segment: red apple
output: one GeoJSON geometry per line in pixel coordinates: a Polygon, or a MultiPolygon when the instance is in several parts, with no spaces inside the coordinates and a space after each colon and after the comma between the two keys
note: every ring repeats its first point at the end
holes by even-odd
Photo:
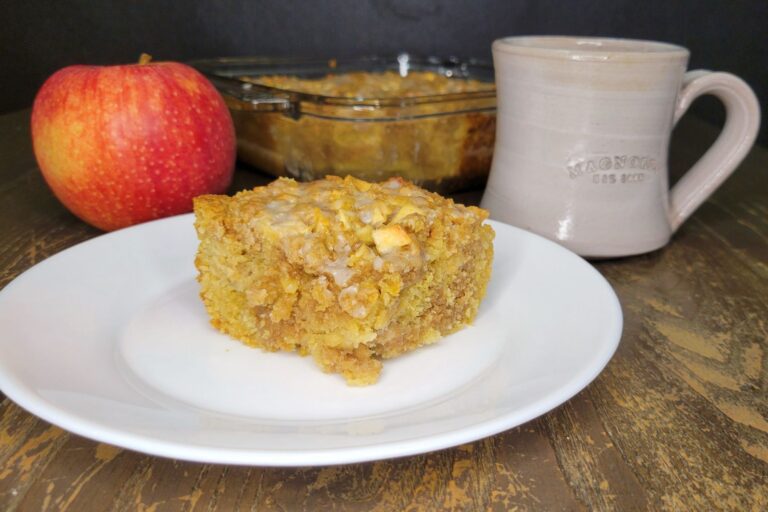
{"type": "Polygon", "coordinates": [[[206,193],[223,193],[231,182],[235,156],[235,140],[232,120],[224,101],[213,86],[198,72],[187,65],[171,62],[147,63],[144,57],[139,64],[111,66],[72,66],[59,70],[44,83],[34,102],[31,122],[34,151],[45,180],[61,202],[81,219],[103,230],[111,230],[158,218],[191,211],[193,197],[206,193]]]}

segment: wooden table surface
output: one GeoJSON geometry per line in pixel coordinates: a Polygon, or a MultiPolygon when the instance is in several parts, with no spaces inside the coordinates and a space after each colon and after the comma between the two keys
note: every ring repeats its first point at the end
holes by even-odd
{"type": "MultiPolygon", "coordinates": [[[[681,228],[667,248],[650,254],[626,259],[594,262],[596,267],[613,285],[621,301],[625,317],[624,333],[617,353],[600,376],[573,399],[540,418],[490,438],[434,453],[377,462],[328,467],[278,468],[224,466],[168,460],[94,442],[37,419],[0,394],[0,510],[136,510],[149,511],[180,510],[589,510],[768,510],[768,150],[757,146],[729,181],[681,228]]],[[[35,163],[29,139],[29,111],[0,116],[0,288],[29,267],[67,247],[100,234],[70,215],[49,192],[35,163]]],[[[670,160],[673,178],[690,165],[711,142],[718,131],[688,116],[675,133],[670,160]]],[[[239,169],[233,191],[265,181],[261,175],[239,169]]],[[[461,196],[466,201],[477,200],[478,193],[461,196]]]]}

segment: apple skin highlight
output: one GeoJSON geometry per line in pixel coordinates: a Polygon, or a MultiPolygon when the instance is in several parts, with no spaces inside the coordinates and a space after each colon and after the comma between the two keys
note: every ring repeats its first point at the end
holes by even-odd
{"type": "Polygon", "coordinates": [[[192,211],[192,198],[205,193],[223,193],[231,183],[235,158],[235,133],[230,113],[218,92],[199,72],[183,64],[170,62],[112,66],[72,66],[59,70],[44,83],[34,101],[31,124],[34,152],[45,179],[56,196],[72,213],[93,226],[108,231],[159,218],[192,211]]]}

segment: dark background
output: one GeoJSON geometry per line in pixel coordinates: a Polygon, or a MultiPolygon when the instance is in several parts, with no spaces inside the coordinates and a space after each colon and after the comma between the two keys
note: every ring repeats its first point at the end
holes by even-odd
{"type": "MultiPolygon", "coordinates": [[[[765,111],[768,94],[768,0],[442,0],[375,0],[269,1],[141,0],[117,2],[98,0],[55,1],[51,0],[0,0],[0,113],[29,107],[43,80],[59,68],[72,64],[102,64],[135,62],[142,51],[152,54],[156,60],[182,60],[204,57],[247,55],[333,57],[407,52],[442,56],[475,57],[490,60],[490,42],[502,36],[529,34],[595,35],[663,40],[688,47],[692,54],[690,67],[733,72],[746,80],[755,90],[765,111]]],[[[696,103],[694,113],[716,123],[722,120],[722,107],[709,97],[696,103]]],[[[760,141],[768,143],[768,130],[762,125],[760,141]]]]}

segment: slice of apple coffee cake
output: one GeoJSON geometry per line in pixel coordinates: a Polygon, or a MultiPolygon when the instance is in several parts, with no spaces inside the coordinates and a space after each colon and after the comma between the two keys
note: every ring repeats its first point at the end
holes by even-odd
{"type": "Polygon", "coordinates": [[[376,184],[352,178],[329,177],[304,184],[282,177],[267,186],[241,192],[234,196],[206,195],[194,199],[195,225],[200,243],[196,259],[201,295],[213,327],[247,344],[271,351],[282,350],[310,354],[324,371],[340,373],[350,385],[368,385],[377,381],[384,360],[432,342],[473,322],[489,279],[493,254],[493,229],[484,223],[488,212],[476,207],[466,207],[397,178],[376,184]]]}

